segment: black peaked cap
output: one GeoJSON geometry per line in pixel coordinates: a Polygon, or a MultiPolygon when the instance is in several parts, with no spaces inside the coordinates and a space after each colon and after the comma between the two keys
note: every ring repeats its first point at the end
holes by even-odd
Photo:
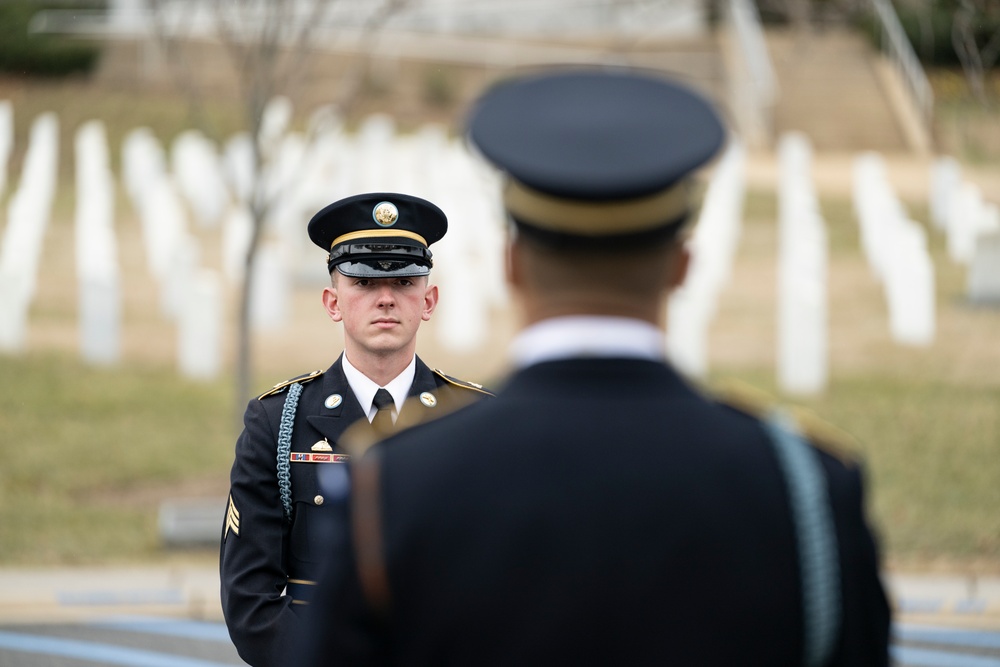
{"type": "Polygon", "coordinates": [[[447,217],[438,206],[422,198],[398,193],[379,192],[359,194],[333,202],[315,214],[308,224],[308,234],[314,243],[330,253],[328,260],[328,269],[339,266],[342,273],[372,277],[395,275],[426,275],[431,265],[431,254],[427,247],[443,238],[447,230],[447,217]]]}
{"type": "Polygon", "coordinates": [[[477,102],[468,119],[468,138],[484,157],[505,173],[504,205],[515,220],[527,226],[596,239],[635,234],[672,226],[688,217],[688,186],[694,171],[713,158],[724,143],[726,131],[713,105],[691,88],[648,71],[625,68],[584,68],[556,70],[505,81],[488,90],[477,102]]]}

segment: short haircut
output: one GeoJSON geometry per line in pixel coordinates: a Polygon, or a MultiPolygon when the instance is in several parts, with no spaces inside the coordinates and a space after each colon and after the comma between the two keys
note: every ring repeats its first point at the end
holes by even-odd
{"type": "Polygon", "coordinates": [[[664,230],[605,240],[587,239],[582,243],[579,236],[560,238],[560,235],[515,223],[515,235],[529,257],[530,266],[526,278],[540,290],[553,293],[565,290],[586,290],[618,293],[653,298],[661,296],[664,289],[660,277],[666,275],[668,264],[672,261],[674,248],[681,243],[685,224],[681,222],[664,230]]]}

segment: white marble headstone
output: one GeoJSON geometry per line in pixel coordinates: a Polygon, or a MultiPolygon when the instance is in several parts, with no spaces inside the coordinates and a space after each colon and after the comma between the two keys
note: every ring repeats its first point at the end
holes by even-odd
{"type": "Polygon", "coordinates": [[[24,346],[28,315],[27,311],[34,297],[39,263],[56,187],[58,160],[58,117],[49,111],[40,115],[33,121],[29,137],[29,142],[18,187],[9,200],[7,222],[0,248],[0,275],[6,284],[0,294],[0,315],[9,320],[0,327],[0,343],[7,351],[20,351],[24,346]]]}
{"type": "Polygon", "coordinates": [[[214,144],[198,130],[187,130],[177,135],[173,142],[171,151],[173,176],[179,191],[184,197],[195,220],[202,229],[216,229],[229,203],[229,193],[226,185],[222,161],[214,144]]]}
{"type": "Polygon", "coordinates": [[[8,176],[8,169],[10,157],[13,148],[14,142],[13,109],[12,103],[8,100],[0,100],[0,196],[2,196],[5,190],[8,176]]]}
{"type": "Polygon", "coordinates": [[[77,194],[75,223],[76,235],[75,239],[79,288],[79,328],[81,353],[84,361],[105,365],[117,362],[120,356],[121,304],[118,246],[114,223],[114,183],[109,162],[109,153],[104,125],[99,121],[87,121],[77,131],[75,141],[77,194]]]}
{"type": "Polygon", "coordinates": [[[719,296],[729,279],[741,230],[744,189],[745,150],[739,142],[733,140],[718,163],[706,190],[698,219],[689,244],[691,258],[685,285],[671,296],[668,307],[667,352],[671,360],[688,375],[702,378],[709,370],[708,351],[709,326],[715,315],[719,296]]]}
{"type": "Polygon", "coordinates": [[[250,323],[253,329],[260,331],[276,331],[287,325],[292,295],[290,277],[282,258],[281,249],[278,244],[272,241],[261,242],[258,249],[254,267],[254,279],[252,285],[250,313],[250,323]]]}
{"type": "Polygon", "coordinates": [[[991,232],[986,232],[977,237],[974,253],[970,265],[967,280],[967,292],[969,300],[975,303],[991,304],[996,305],[1000,304],[1000,228],[991,232]]]}
{"type": "Polygon", "coordinates": [[[785,134],[779,143],[780,176],[779,209],[777,365],[778,383],[782,390],[791,394],[815,394],[825,390],[828,379],[827,266],[827,239],[824,221],[821,217],[812,179],[812,150],[807,138],[800,134],[785,134]]]}
{"type": "Polygon", "coordinates": [[[216,378],[221,371],[222,315],[224,311],[221,285],[216,273],[205,268],[193,273],[187,283],[187,292],[184,300],[185,304],[178,321],[178,364],[181,373],[186,377],[198,380],[210,380],[216,378]]]}

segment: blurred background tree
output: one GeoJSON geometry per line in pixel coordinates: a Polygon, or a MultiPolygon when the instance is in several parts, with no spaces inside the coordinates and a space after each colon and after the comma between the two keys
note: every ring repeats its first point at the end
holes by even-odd
{"type": "MultiPolygon", "coordinates": [[[[336,0],[247,0],[236,3],[225,0],[205,0],[199,3],[183,3],[179,12],[177,3],[166,0],[150,0],[155,36],[179,89],[184,93],[196,123],[206,134],[218,138],[205,111],[206,98],[213,94],[210,82],[200,75],[201,63],[195,61],[198,52],[187,47],[207,34],[218,40],[228,58],[237,88],[244,130],[253,138],[252,183],[248,200],[252,231],[246,254],[237,313],[235,375],[235,416],[237,425],[241,425],[243,409],[253,386],[251,307],[257,258],[265,221],[279,197],[262,180],[275,149],[262,134],[266,106],[279,95],[296,101],[301,90],[308,57],[322,41],[336,41],[338,35],[328,16],[336,0]]],[[[337,101],[338,110],[347,110],[360,93],[367,71],[367,54],[362,50],[342,57],[349,60],[345,68],[337,101]]],[[[362,46],[372,42],[371,36],[393,15],[406,6],[408,0],[378,0],[372,2],[359,31],[358,40],[362,46]]]]}

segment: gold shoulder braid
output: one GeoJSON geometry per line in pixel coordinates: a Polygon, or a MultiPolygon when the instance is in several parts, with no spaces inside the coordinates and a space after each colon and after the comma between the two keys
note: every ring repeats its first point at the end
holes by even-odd
{"type": "Polygon", "coordinates": [[[264,393],[258,396],[258,400],[277,394],[289,386],[296,383],[305,383],[313,380],[321,376],[325,371],[321,370],[317,370],[308,374],[280,382],[264,393]]]}
{"type": "Polygon", "coordinates": [[[860,448],[858,441],[850,434],[820,418],[811,410],[798,406],[785,406],[778,399],[755,387],[740,381],[727,381],[717,386],[713,391],[716,401],[763,421],[767,419],[775,410],[785,410],[794,420],[801,433],[812,445],[833,456],[846,465],[852,466],[857,464],[860,448]]]}
{"type": "Polygon", "coordinates": [[[438,369],[433,369],[432,372],[444,380],[450,385],[461,388],[470,390],[490,396],[494,396],[493,393],[485,389],[482,385],[475,383],[461,380],[447,375],[438,369]]]}
{"type": "MultiPolygon", "coordinates": [[[[478,397],[474,392],[441,392],[433,395],[433,401],[426,401],[425,394],[407,398],[398,415],[396,422],[390,428],[380,429],[363,419],[359,420],[347,428],[339,439],[339,445],[344,448],[353,459],[360,457],[374,444],[391,436],[418,425],[430,422],[447,415],[476,401],[478,397]]],[[[481,394],[493,395],[483,390],[476,390],[481,394]]]]}

